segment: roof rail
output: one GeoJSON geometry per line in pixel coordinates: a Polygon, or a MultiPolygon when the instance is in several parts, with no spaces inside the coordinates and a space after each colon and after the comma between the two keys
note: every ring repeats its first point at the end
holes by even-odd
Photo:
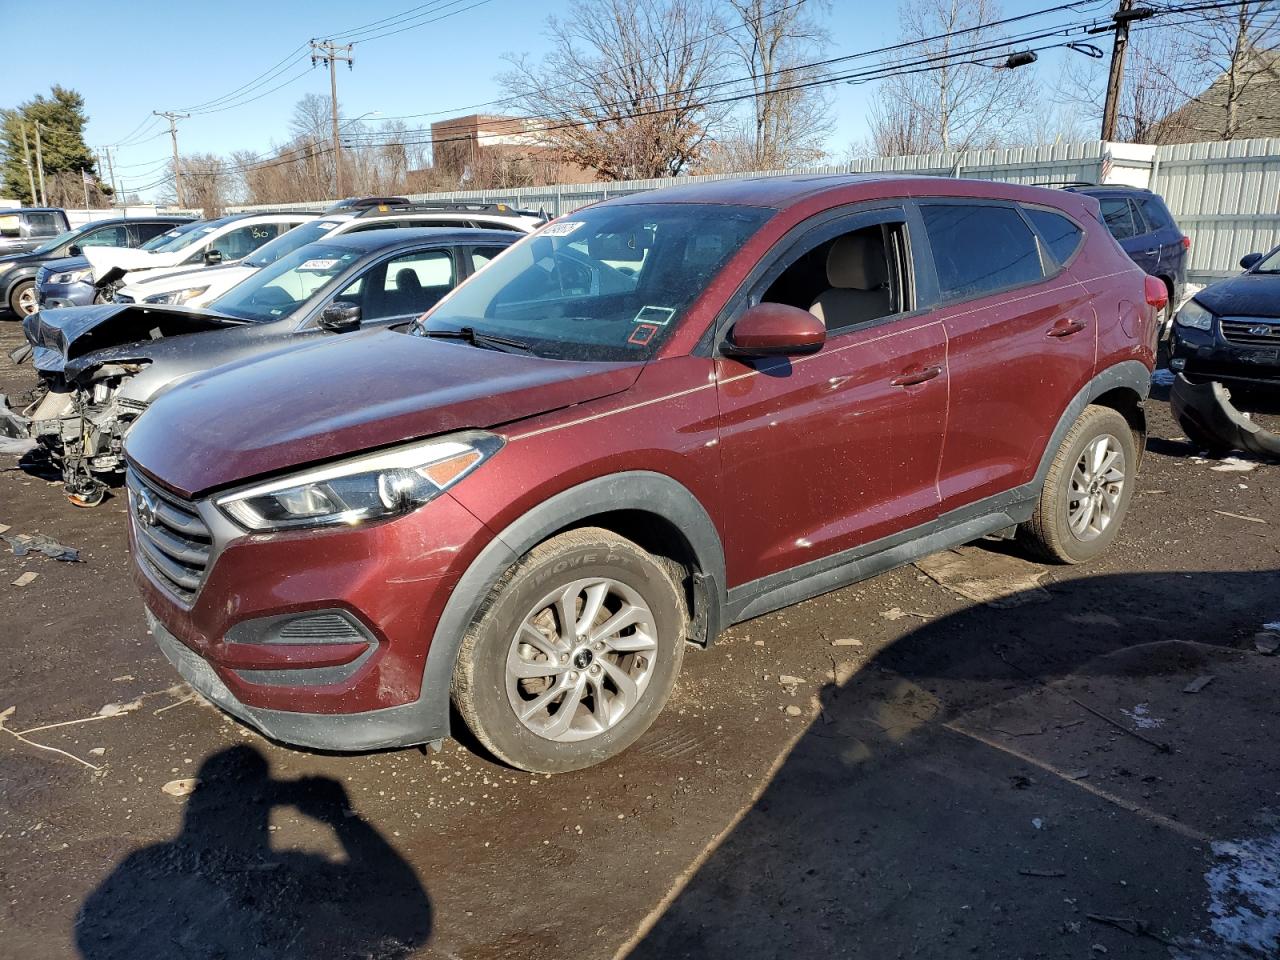
{"type": "Polygon", "coordinates": [[[1066,189],[1070,188],[1089,187],[1099,186],[1099,184],[1086,181],[1045,181],[1028,184],[1028,185],[1042,187],[1053,187],[1066,189]]]}
{"type": "Polygon", "coordinates": [[[519,209],[506,203],[434,201],[425,201],[402,204],[386,204],[368,207],[352,211],[359,217],[391,213],[441,212],[480,213],[507,216],[526,216],[546,218],[544,213],[519,209]]]}

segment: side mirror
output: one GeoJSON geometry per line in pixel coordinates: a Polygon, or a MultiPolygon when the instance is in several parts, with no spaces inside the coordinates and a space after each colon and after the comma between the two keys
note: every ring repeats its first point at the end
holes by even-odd
{"type": "Polygon", "coordinates": [[[361,324],[361,306],[345,301],[335,301],[324,308],[319,316],[318,323],[321,328],[336,333],[347,332],[359,328],[361,324]]]}
{"type": "Polygon", "coordinates": [[[82,255],[82,248],[77,244],[73,244],[68,247],[67,251],[68,257],[78,257],[82,255]]]}
{"type": "Polygon", "coordinates": [[[216,265],[222,263],[223,259],[222,251],[215,249],[210,249],[205,251],[203,258],[205,265],[216,265]]]}
{"type": "Polygon", "coordinates": [[[747,309],[735,323],[721,349],[725,355],[739,357],[813,354],[822,348],[826,337],[825,325],[808,311],[789,305],[773,303],[762,303],[747,309]]]}
{"type": "Polygon", "coordinates": [[[1245,255],[1239,262],[1241,267],[1245,270],[1251,270],[1256,264],[1262,260],[1263,254],[1255,252],[1245,255]]]}

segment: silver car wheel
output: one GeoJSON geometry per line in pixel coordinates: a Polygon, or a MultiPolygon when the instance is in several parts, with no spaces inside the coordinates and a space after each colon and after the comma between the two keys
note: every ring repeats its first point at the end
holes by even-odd
{"type": "Polygon", "coordinates": [[[1126,481],[1126,463],[1124,451],[1116,437],[1105,434],[1094,438],[1083,450],[1071,474],[1067,502],[1068,524],[1073,534],[1081,541],[1090,541],[1102,535],[1115,519],[1118,513],[1126,481]]]}
{"type": "Polygon", "coordinates": [[[510,706],[524,726],[539,737],[556,742],[579,741],[595,737],[616,726],[643,698],[653,673],[657,646],[655,618],[640,594],[617,580],[598,577],[574,581],[547,594],[526,615],[511,642],[506,661],[506,688],[510,706]]]}
{"type": "Polygon", "coordinates": [[[17,302],[19,315],[26,316],[35,313],[38,308],[38,301],[37,292],[33,283],[19,292],[17,302]]]}

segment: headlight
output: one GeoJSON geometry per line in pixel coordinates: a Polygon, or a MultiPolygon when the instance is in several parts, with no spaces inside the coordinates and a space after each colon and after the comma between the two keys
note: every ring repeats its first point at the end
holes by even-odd
{"type": "Polygon", "coordinates": [[[215,505],[239,525],[254,531],[333,525],[354,525],[406,514],[429,502],[499,450],[504,442],[492,434],[474,431],[400,447],[317,468],[216,498],[215,505]]]}
{"type": "Polygon", "coordinates": [[[50,282],[57,284],[68,284],[82,282],[90,280],[92,275],[92,268],[60,273],[52,276],[50,282]]]}
{"type": "Polygon", "coordinates": [[[1176,316],[1176,322],[1183,326],[1206,331],[1212,329],[1213,314],[1194,300],[1190,300],[1179,310],[1176,316]]]}
{"type": "Polygon", "coordinates": [[[155,304],[171,304],[178,305],[183,304],[203,294],[208,290],[210,285],[206,285],[202,287],[194,287],[144,298],[141,302],[155,304]]]}

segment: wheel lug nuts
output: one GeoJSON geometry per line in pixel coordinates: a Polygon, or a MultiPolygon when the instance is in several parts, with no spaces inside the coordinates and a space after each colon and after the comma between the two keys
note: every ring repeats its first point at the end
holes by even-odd
{"type": "Polygon", "coordinates": [[[600,641],[596,641],[593,645],[593,648],[598,651],[603,650],[604,648],[604,643],[600,641]]]}
{"type": "Polygon", "coordinates": [[[597,664],[590,666],[589,671],[592,676],[597,676],[600,674],[601,670],[600,666],[597,664]]]}
{"type": "Polygon", "coordinates": [[[562,654],[558,657],[561,664],[567,664],[569,659],[567,654],[562,654]]]}
{"type": "Polygon", "coordinates": [[[575,671],[570,671],[569,678],[571,682],[576,682],[579,678],[579,674],[575,671]]]}

